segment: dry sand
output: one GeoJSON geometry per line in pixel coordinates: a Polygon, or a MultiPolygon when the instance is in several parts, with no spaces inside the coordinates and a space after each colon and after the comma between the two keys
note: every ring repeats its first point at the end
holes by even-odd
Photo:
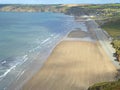
{"type": "Polygon", "coordinates": [[[94,42],[76,41],[62,41],[60,44],[59,43],[48,58],[44,65],[39,72],[35,75],[24,85],[22,89],[25,90],[86,90],[88,87],[89,86],[97,82],[114,80],[117,72],[115,68],[111,62],[110,62],[109,58],[104,51],[101,46],[98,42],[94,42]]]}

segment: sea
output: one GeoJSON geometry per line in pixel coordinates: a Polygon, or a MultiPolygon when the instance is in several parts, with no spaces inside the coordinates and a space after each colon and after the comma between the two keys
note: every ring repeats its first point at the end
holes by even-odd
{"type": "Polygon", "coordinates": [[[42,66],[46,59],[48,57],[52,50],[55,46],[57,44],[72,30],[73,30],[76,28],[81,28],[84,23],[79,22],[75,20],[73,16],[71,16],[60,13],[44,12],[45,13],[35,12],[31,13],[25,12],[0,12],[0,90],[5,90],[17,79],[19,79],[22,74],[26,72],[24,71],[30,67],[34,69],[30,71],[35,73],[36,65],[38,69],[42,66]],[[31,64],[34,63],[33,65],[31,64]],[[36,60],[37,58],[37,62],[36,60]],[[38,63],[38,67],[37,65],[38,63]]]}

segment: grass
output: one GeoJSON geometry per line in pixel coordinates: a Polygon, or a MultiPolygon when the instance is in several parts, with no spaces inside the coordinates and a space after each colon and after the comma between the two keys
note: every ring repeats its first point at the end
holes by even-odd
{"type": "MultiPolygon", "coordinates": [[[[118,47],[120,47],[120,43],[119,45],[120,40],[120,17],[116,17],[118,18],[113,18],[109,20],[105,23],[104,24],[103,26],[102,24],[102,28],[108,32],[114,39],[115,41],[112,43],[116,44],[114,46],[116,47],[117,45],[117,49],[115,48],[117,52],[120,52],[119,50],[120,50],[118,47]],[[119,39],[119,40],[115,40],[117,39],[119,39]]],[[[93,86],[89,87],[89,89],[87,90],[120,90],[120,80],[116,81],[110,82],[105,82],[94,84],[93,86]]],[[[118,55],[120,54],[118,53],[117,53],[118,55]]]]}
{"type": "Polygon", "coordinates": [[[114,19],[106,23],[101,27],[105,30],[114,38],[120,37],[120,18],[118,19],[114,19]]]}
{"type": "Polygon", "coordinates": [[[106,82],[100,83],[94,85],[88,88],[90,89],[87,90],[120,90],[120,80],[117,81],[110,82],[106,82]]]}
{"type": "Polygon", "coordinates": [[[108,8],[106,9],[111,8],[120,8],[120,4],[105,4],[99,5],[95,4],[97,5],[94,4],[93,5],[86,5],[85,8],[87,6],[87,8],[94,9],[103,9],[108,8]]]}

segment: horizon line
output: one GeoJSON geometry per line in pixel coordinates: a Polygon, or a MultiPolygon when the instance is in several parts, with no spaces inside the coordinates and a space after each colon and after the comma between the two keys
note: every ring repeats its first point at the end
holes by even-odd
{"type": "Polygon", "coordinates": [[[85,5],[90,4],[88,5],[92,4],[97,5],[98,4],[102,4],[100,5],[105,4],[120,4],[120,3],[45,3],[47,4],[43,3],[0,3],[1,6],[1,4],[6,5],[4,4],[9,5],[61,5],[65,4],[63,5],[72,4],[82,5],[87,4],[85,5]]]}

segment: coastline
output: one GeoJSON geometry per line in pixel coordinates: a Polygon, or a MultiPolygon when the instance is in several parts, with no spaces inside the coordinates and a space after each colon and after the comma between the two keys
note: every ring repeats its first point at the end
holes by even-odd
{"type": "MultiPolygon", "coordinates": [[[[57,29],[58,31],[55,30],[55,34],[53,34],[54,29],[51,29],[51,35],[48,35],[48,38],[46,38],[42,40],[40,39],[41,40],[36,40],[39,39],[39,38],[35,38],[34,41],[33,42],[31,38],[27,38],[31,40],[30,43],[36,42],[34,43],[40,43],[38,46],[37,44],[28,50],[28,54],[30,50],[30,54],[28,57],[29,59],[25,62],[19,66],[17,66],[10,71],[12,72],[9,72],[6,76],[0,83],[0,90],[5,90],[3,89],[9,90],[12,86],[14,89],[14,87],[16,88],[22,86],[21,84],[23,84],[26,79],[29,78],[34,75],[37,71],[39,71],[40,67],[42,67],[41,65],[45,62],[41,62],[47,59],[45,58],[41,58],[44,57],[49,56],[47,52],[48,52],[57,45],[54,45],[58,42],[59,44],[59,40],[60,40],[65,36],[67,32],[73,28],[74,28],[74,25],[78,26],[77,25],[74,19],[74,18],[70,16],[71,17],[62,14],[62,17],[61,14],[56,14],[61,17],[59,18],[63,17],[64,18],[59,21],[57,20],[58,23],[55,23],[55,25],[61,23],[59,24],[63,26],[61,26],[58,28],[57,29]],[[33,50],[35,50],[36,49],[35,53],[31,52],[33,50]],[[39,48],[40,44],[41,46],[39,50],[39,48]],[[36,72],[34,73],[33,74],[33,75],[32,74],[32,72],[34,72],[36,72]],[[47,53],[44,54],[44,52],[45,52],[47,53]],[[27,64],[31,63],[30,64],[30,65],[27,64]],[[60,22],[65,22],[63,23],[60,22]],[[74,22],[72,23],[70,22],[74,22]],[[65,29],[64,27],[65,25],[65,29]],[[59,32],[60,30],[60,34],[59,32]],[[51,36],[51,40],[50,38],[51,36]],[[42,42],[42,46],[41,44],[42,42]],[[43,53],[41,53],[42,51],[43,53]],[[75,22],[75,25],[74,23],[75,22]],[[64,32],[61,32],[62,31],[64,32]],[[29,57],[30,56],[30,59],[29,57]],[[10,88],[9,87],[10,85],[10,88]]],[[[47,32],[45,32],[42,34],[38,33],[39,36],[41,37],[43,34],[43,36],[47,36],[45,35],[49,34],[49,29],[48,32],[45,30],[44,29],[44,28],[42,29],[47,32]]],[[[34,29],[30,28],[33,30],[33,33],[35,32],[36,33],[36,28],[34,29]]],[[[36,16],[41,17],[38,13],[36,16]]],[[[52,17],[52,16],[50,16],[51,18],[49,19],[53,20],[52,17]]],[[[5,13],[8,17],[10,15],[5,13]]],[[[44,23],[46,27],[47,24],[48,23],[44,23]]],[[[37,36],[37,34],[34,34],[35,36],[35,37],[37,36]]],[[[16,28],[15,30],[19,29],[20,28],[16,28]]],[[[54,13],[53,14],[51,13],[50,15],[53,15],[54,13]]],[[[54,25],[52,22],[51,25],[54,25]]],[[[34,25],[30,26],[33,27],[34,27],[34,25]]],[[[38,30],[40,29],[38,26],[38,30]]],[[[49,21],[45,21],[48,22],[49,24],[49,21]]],[[[24,39],[27,41],[29,40],[24,39]]],[[[47,13],[48,17],[49,17],[49,16],[47,13]]],[[[28,27],[30,27],[29,24],[28,27]]],[[[21,47],[23,47],[22,44],[21,47]]],[[[13,89],[11,89],[11,90],[15,90],[13,89]]],[[[22,13],[17,13],[20,14],[22,13]]],[[[16,14],[12,15],[13,16],[16,14]]],[[[55,17],[56,13],[54,16],[55,17]]],[[[10,44],[5,44],[8,45],[10,44]]],[[[4,16],[4,12],[3,15],[4,16]]],[[[44,15],[43,13],[42,15],[44,15]]],[[[19,21],[18,19],[17,21],[19,21]]],[[[27,21],[26,19],[25,21],[27,21]]],[[[9,34],[8,36],[10,36],[9,34]]],[[[30,46],[29,44],[28,46],[30,46]]],[[[29,13],[28,14],[29,16],[29,13]]],[[[56,22],[56,19],[55,20],[56,22]]]]}
{"type": "MultiPolygon", "coordinates": [[[[25,84],[21,90],[29,90],[33,88],[36,90],[40,89],[47,90],[62,90],[60,89],[67,90],[77,90],[81,88],[81,89],[85,90],[89,87],[88,86],[100,81],[104,81],[115,80],[116,73],[117,73],[116,69],[113,65],[109,59],[110,59],[106,53],[104,51],[100,44],[98,43],[97,38],[98,37],[94,38],[93,39],[93,42],[92,42],[88,40],[89,41],[75,40],[77,41],[73,40],[66,40],[67,36],[73,31],[75,30],[71,30],[66,36],[66,37],[59,41],[53,49],[54,50],[50,52],[52,53],[50,54],[42,68],[25,84]],[[68,46],[73,44],[76,43],[80,46],[75,49],[78,49],[82,51],[84,51],[85,48],[90,47],[89,44],[92,44],[92,47],[97,48],[99,53],[100,55],[100,53],[106,57],[107,59],[106,61],[102,63],[104,68],[107,67],[109,68],[106,70],[103,70],[101,74],[100,75],[101,69],[100,70],[100,72],[94,72],[98,74],[99,75],[94,77],[99,78],[101,78],[97,81],[95,80],[88,82],[90,81],[85,80],[85,82],[80,84],[82,86],[78,85],[80,82],[81,81],[76,82],[78,80],[76,79],[71,79],[70,82],[72,82],[70,83],[68,83],[64,80],[62,81],[58,84],[55,83],[57,83],[64,77],[64,74],[66,77],[65,71],[62,72],[62,70],[63,70],[68,66],[65,66],[69,64],[66,64],[70,62],[64,62],[64,61],[60,64],[63,65],[64,65],[64,69],[61,70],[53,68],[54,69],[50,69],[51,72],[49,72],[49,70],[48,66],[51,64],[54,64],[51,67],[53,66],[54,67],[55,66],[55,67],[59,67],[61,68],[61,66],[59,66],[60,61],[59,63],[52,60],[56,60],[55,59],[55,57],[57,58],[59,59],[59,56],[62,54],[58,54],[57,53],[61,52],[62,51],[68,52],[70,51],[66,51],[69,49],[65,49],[64,43],[68,43],[66,48],[69,47],[74,47],[72,46],[68,46]],[[81,44],[84,44],[84,45],[88,44],[88,46],[83,48],[82,49],[83,45],[81,46],[81,44]],[[75,87],[74,84],[77,85],[74,83],[75,81],[79,87],[75,87]],[[67,87],[66,85],[70,85],[71,88],[65,88],[67,87]],[[59,73],[62,73],[62,77],[59,77],[59,73]],[[57,49],[60,50],[60,51],[56,53],[56,48],[57,49]],[[108,70],[108,71],[110,75],[109,77],[108,72],[106,75],[106,71],[108,70]],[[59,45],[63,45],[62,48],[58,48],[61,46],[59,45]],[[65,85],[63,85],[64,83],[65,82],[68,84],[65,85]],[[54,76],[56,73],[57,75],[54,78],[54,76]],[[63,87],[60,87],[62,83],[63,87]],[[109,78],[105,77],[108,75],[109,78]],[[54,57],[55,53],[56,55],[57,54],[57,55],[54,57]],[[54,65],[56,64],[56,65],[58,64],[58,66],[57,66],[54,65]],[[102,50],[103,52],[102,54],[101,52],[102,50]],[[52,54],[53,55],[53,59],[52,56],[52,54]],[[58,77],[59,79],[59,80],[57,79],[58,77]],[[48,88],[46,87],[47,85],[48,87],[48,88]],[[51,73],[52,75],[49,74],[51,73]],[[51,83],[53,84],[52,86],[51,83]],[[79,42],[80,44],[78,44],[79,42]],[[51,57],[52,59],[50,59],[51,57]],[[41,75],[41,79],[40,77],[41,75]],[[53,81],[53,83],[51,82],[53,81]],[[62,43],[64,44],[61,44],[62,43]],[[99,50],[100,48],[100,51],[99,50]],[[49,62],[51,63],[48,63],[49,62]],[[47,69],[44,69],[45,68],[47,69]],[[50,82],[47,82],[48,81],[50,82]],[[71,86],[71,84],[72,83],[72,84],[71,86]],[[83,87],[82,85],[83,84],[83,87]],[[88,85],[85,85],[86,84],[88,85]],[[58,87],[60,88],[57,88],[58,87]],[[55,84],[55,86],[54,85],[55,84]]],[[[75,71],[74,73],[70,71],[71,73],[68,75],[73,75],[72,78],[76,77],[74,75],[75,71]]],[[[92,37],[94,37],[95,33],[96,32],[89,31],[92,32],[92,36],[90,34],[90,37],[94,36],[92,37]]],[[[81,71],[80,67],[76,67],[75,70],[81,71]]],[[[87,74],[88,72],[89,71],[89,74],[87,75],[92,74],[89,70],[88,69],[87,74]]],[[[79,77],[80,73],[77,72],[76,73],[79,77]]],[[[84,75],[83,74],[82,78],[85,79],[84,75]]],[[[72,38],[76,38],[74,35],[72,38]]],[[[77,61],[79,63],[83,61],[77,61]]],[[[68,76],[63,79],[65,79],[70,76],[68,76]]],[[[72,52],[74,49],[74,48],[72,48],[72,52]]],[[[95,67],[91,69],[97,68],[95,67]]],[[[78,54],[76,57],[79,56],[78,54]]],[[[74,61],[71,62],[74,63],[74,61]]],[[[97,67],[100,68],[101,68],[102,67],[97,67]]],[[[88,26],[87,27],[89,30],[88,26]]],[[[71,38],[70,36],[69,38],[71,38]]],[[[72,54],[74,54],[73,52],[72,54]]],[[[68,55],[67,57],[69,57],[68,55]]],[[[92,59],[94,59],[93,57],[92,59]]],[[[86,74],[85,72],[84,74],[86,74]]]]}
{"type": "Polygon", "coordinates": [[[3,90],[21,90],[21,87],[31,78],[33,78],[31,77],[35,75],[33,74],[35,74],[39,71],[46,61],[47,59],[50,55],[56,46],[67,37],[67,34],[68,34],[73,30],[71,30],[68,32],[62,37],[60,37],[58,41],[51,46],[53,47],[48,49],[50,49],[49,52],[45,53],[45,55],[43,54],[42,56],[44,57],[41,57],[41,55],[37,54],[33,57],[34,61],[30,61],[29,63],[24,62],[26,63],[21,66],[25,67],[24,70],[21,71],[20,69],[20,72],[16,75],[18,75],[18,77],[8,85],[6,86],[4,86],[3,90]],[[46,57],[43,56],[45,56],[46,54],[46,57]],[[32,73],[31,71],[32,69],[32,73]],[[40,61],[41,60],[43,61],[40,61]],[[33,67],[34,66],[36,67],[33,67]]]}
{"type": "MultiPolygon", "coordinates": [[[[75,44],[76,41],[76,43],[81,42],[81,44],[86,43],[85,45],[89,43],[95,43],[93,44],[97,45],[97,49],[99,47],[100,50],[100,46],[103,50],[101,51],[105,51],[106,56],[110,57],[109,58],[110,63],[112,63],[114,65],[118,72],[119,72],[120,67],[118,62],[114,60],[116,60],[116,59],[113,55],[114,51],[115,52],[112,47],[109,41],[108,40],[108,39],[104,41],[104,36],[105,34],[105,39],[107,35],[99,26],[94,33],[89,32],[80,31],[78,30],[79,31],[72,30],[69,32],[68,33],[65,37],[66,38],[61,39],[56,45],[52,45],[54,46],[51,50],[49,54],[47,53],[42,55],[46,56],[48,57],[43,59],[46,63],[47,61],[53,52],[56,48],[58,46],[63,42],[66,41],[64,42],[70,41],[68,42],[74,41],[75,44]],[[79,33],[81,33],[84,35],[79,36],[78,32],[79,33]],[[69,38],[68,34],[72,32],[72,33],[69,38]],[[92,35],[88,35],[91,33],[92,35]],[[77,36],[74,38],[72,37],[77,36]],[[92,34],[96,34],[94,35],[92,34]],[[101,37],[102,35],[103,37],[101,37]]],[[[44,64],[44,62],[40,61],[41,59],[40,54],[38,55],[33,56],[34,59],[35,57],[35,62],[31,62],[30,66],[27,72],[26,73],[26,69],[25,69],[22,71],[18,69],[18,73],[19,72],[16,76],[17,76],[17,78],[12,86],[13,87],[4,88],[4,90],[19,90],[23,89],[21,88],[22,86],[27,84],[26,81],[32,80],[31,79],[31,77],[37,76],[36,73],[38,73],[39,73],[41,69],[40,67],[45,67],[44,64]],[[30,78],[26,80],[25,81],[25,77],[29,77],[30,78]],[[34,65],[35,63],[37,67],[38,67],[40,68],[35,68],[34,65]],[[31,74],[31,69],[33,73],[34,71],[35,73],[31,74]]],[[[103,17],[104,18],[103,19],[107,20],[108,17],[109,20],[110,16],[109,18],[107,15],[107,13],[109,14],[109,12],[108,12],[105,14],[104,9],[102,9],[102,10],[103,13],[101,13],[101,10],[100,10],[96,8],[95,13],[95,14],[87,11],[88,14],[91,15],[93,14],[93,16],[96,15],[96,19],[98,18],[98,22],[100,18],[101,20],[102,18],[101,18],[102,14],[104,14],[106,15],[106,16],[107,18],[103,17]],[[96,13],[96,12],[100,13],[101,15],[97,16],[96,13]],[[90,13],[92,14],[89,14],[90,13]]],[[[23,9],[23,10],[27,10],[27,12],[31,12],[31,13],[35,11],[28,10],[24,8],[23,9]]],[[[76,18],[78,22],[81,21],[85,21],[83,20],[79,20],[79,15],[78,18],[76,18]]],[[[6,10],[9,10],[10,10],[11,11],[7,11],[5,12],[10,12],[12,11],[9,8],[7,9],[6,7],[6,10]]],[[[22,12],[21,11],[21,10],[19,11],[19,7],[18,10],[18,11],[16,10],[15,12],[22,12]]],[[[114,13],[117,10],[117,9],[113,12],[111,11],[110,13],[114,13]]],[[[116,78],[114,79],[118,78],[117,76],[119,75],[114,75],[116,78]]],[[[61,11],[59,12],[65,14],[65,12],[61,12],[61,11]]],[[[16,8],[12,8],[14,9],[13,11],[13,13],[16,8]]],[[[11,79],[12,80],[7,80],[6,82],[13,80],[11,79]]],[[[23,64],[23,68],[25,65],[27,66],[27,64],[25,64],[24,66],[23,64]]],[[[110,17],[114,17],[114,14],[113,15],[110,17]]],[[[110,7],[111,9],[115,7],[110,7]]],[[[9,85],[7,84],[5,85],[8,85],[4,87],[6,87],[9,85]]],[[[72,13],[72,9],[70,12],[72,13]]],[[[68,16],[70,13],[69,14],[66,13],[68,16]]],[[[91,18],[95,18],[93,17],[91,16],[91,18]]],[[[75,88],[77,89],[79,90],[79,88],[75,88]]],[[[103,4],[102,8],[104,6],[103,4]]],[[[104,8],[107,9],[107,8],[108,7],[104,8]]],[[[117,15],[116,13],[115,17],[117,15]]],[[[70,44],[74,43],[73,42],[71,43],[70,44]]],[[[5,81],[4,79],[3,83],[5,81]]],[[[3,86],[2,83],[1,86],[3,86]]],[[[95,23],[97,24],[96,21],[95,23]]],[[[86,25],[88,26],[87,23],[86,25]]],[[[14,73],[14,68],[13,71],[14,73]]],[[[12,4],[11,6],[13,6],[12,4]]],[[[80,12],[82,12],[81,10],[80,12]]],[[[59,56],[58,54],[57,56],[59,56]]],[[[77,87],[76,85],[75,87],[77,87]]],[[[74,13],[73,14],[74,16],[74,13]]],[[[74,53],[73,54],[74,56],[74,53]]]]}
{"type": "MultiPolygon", "coordinates": [[[[39,61],[39,58],[42,58],[38,55],[36,55],[34,59],[34,62],[32,61],[29,66],[27,65],[26,64],[28,63],[24,64],[23,68],[24,66],[26,66],[24,67],[28,66],[23,72],[22,70],[22,74],[20,75],[21,76],[16,79],[18,80],[14,80],[16,81],[12,83],[7,87],[3,89],[8,90],[23,90],[20,88],[24,86],[23,85],[29,81],[40,69],[41,71],[41,69],[44,65],[44,64],[47,60],[49,56],[50,56],[52,52],[59,43],[63,41],[66,37],[67,35],[63,37],[56,43],[55,42],[55,46],[54,44],[50,51],[45,54],[46,56],[45,58],[44,56],[42,60],[44,61],[39,61]],[[38,67],[35,67],[35,69],[33,69],[34,67],[31,66],[35,65],[38,67]],[[35,71],[31,73],[31,69],[35,70],[35,71]],[[29,77],[28,75],[29,73],[29,77]],[[27,80],[26,78],[27,76],[27,80]]],[[[70,31],[66,34],[68,34],[72,31],[70,31]]]]}

